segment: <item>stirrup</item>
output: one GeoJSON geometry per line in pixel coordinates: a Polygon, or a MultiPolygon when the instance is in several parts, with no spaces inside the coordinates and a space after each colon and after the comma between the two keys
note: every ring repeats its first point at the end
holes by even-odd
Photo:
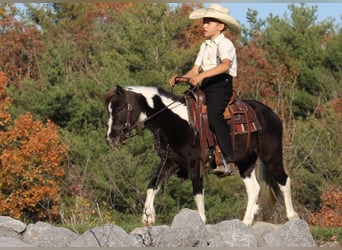
{"type": "Polygon", "coordinates": [[[213,173],[219,177],[231,176],[235,174],[235,173],[228,165],[228,170],[226,169],[224,165],[220,165],[216,167],[213,171],[213,173]]]}

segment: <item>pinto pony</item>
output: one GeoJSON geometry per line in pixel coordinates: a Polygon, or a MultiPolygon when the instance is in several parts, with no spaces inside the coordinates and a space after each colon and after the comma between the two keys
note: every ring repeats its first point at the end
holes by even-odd
{"type": "MultiPolygon", "coordinates": [[[[155,223],[154,199],[160,188],[174,173],[183,178],[191,178],[194,198],[202,222],[206,222],[203,188],[203,177],[200,171],[200,156],[201,152],[198,134],[191,125],[189,121],[188,111],[184,96],[178,96],[157,87],[137,86],[124,88],[117,86],[108,91],[105,95],[105,104],[107,108],[109,118],[107,124],[106,141],[110,147],[119,147],[127,136],[131,129],[141,124],[151,130],[158,145],[157,152],[162,160],[148,186],[146,198],[142,215],[142,222],[146,225],[151,225],[155,223]]],[[[256,101],[244,101],[253,108],[261,126],[261,130],[251,133],[249,148],[246,152],[246,135],[236,135],[235,140],[235,147],[236,165],[246,188],[248,198],[247,205],[243,221],[246,225],[252,225],[255,215],[259,209],[257,203],[260,187],[255,174],[255,165],[258,158],[264,166],[263,175],[273,178],[265,178],[266,182],[273,191],[268,193],[282,195],[285,202],[287,219],[299,218],[293,207],[291,197],[290,179],[284,170],[282,150],[282,125],[280,119],[268,106],[256,101]],[[275,181],[266,181],[271,179],[275,181]]]]}

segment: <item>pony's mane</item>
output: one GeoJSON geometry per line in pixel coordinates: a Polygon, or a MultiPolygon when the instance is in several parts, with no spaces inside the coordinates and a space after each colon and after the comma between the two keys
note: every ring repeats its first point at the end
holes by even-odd
{"type": "Polygon", "coordinates": [[[183,120],[188,121],[188,115],[185,103],[185,99],[181,96],[178,96],[172,93],[167,91],[160,87],[152,86],[130,86],[125,88],[125,90],[130,91],[144,95],[146,101],[150,108],[154,109],[155,107],[160,108],[160,105],[166,106],[175,113],[183,120]]]}
{"type": "Polygon", "coordinates": [[[178,100],[181,102],[183,101],[179,100],[180,99],[178,95],[172,93],[167,91],[164,89],[160,87],[157,87],[159,93],[163,96],[164,96],[173,100],[178,100]]]}
{"type": "MultiPolygon", "coordinates": [[[[130,91],[144,95],[147,101],[151,106],[152,108],[154,102],[153,100],[154,96],[158,96],[163,99],[165,98],[169,100],[168,104],[169,103],[173,101],[180,103],[184,104],[185,106],[185,100],[179,96],[170,92],[169,92],[164,89],[160,87],[154,86],[126,86],[125,88],[124,86],[124,91],[130,91]]],[[[104,94],[104,103],[106,107],[109,105],[111,98],[115,95],[119,87],[115,86],[110,89],[104,94]]]]}
{"type": "Polygon", "coordinates": [[[158,96],[165,97],[174,101],[178,101],[182,103],[184,103],[183,100],[181,100],[180,96],[179,96],[168,91],[160,87],[156,86],[128,86],[124,89],[127,90],[135,92],[142,93],[155,92],[158,96]]]}

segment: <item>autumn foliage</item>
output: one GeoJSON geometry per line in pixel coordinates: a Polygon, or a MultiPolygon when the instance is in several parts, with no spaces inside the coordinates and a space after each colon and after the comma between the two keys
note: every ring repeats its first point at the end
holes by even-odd
{"type": "Polygon", "coordinates": [[[64,169],[61,164],[66,155],[67,147],[60,141],[60,137],[56,125],[49,121],[45,125],[39,121],[34,121],[32,115],[28,113],[21,115],[15,120],[13,125],[10,125],[11,118],[7,111],[10,101],[6,94],[5,89],[7,83],[7,79],[4,73],[0,72],[0,117],[1,121],[0,140],[0,153],[1,157],[0,168],[0,214],[10,216],[19,219],[27,218],[34,219],[43,219],[47,218],[53,220],[58,217],[58,213],[60,194],[59,196],[60,188],[58,180],[64,176],[64,169]]]}
{"type": "Polygon", "coordinates": [[[11,102],[11,100],[6,94],[5,88],[6,88],[8,81],[7,77],[6,76],[3,72],[0,71],[0,129],[4,128],[5,125],[10,121],[11,117],[11,116],[9,113],[5,112],[8,108],[11,102]]]}
{"type": "Polygon", "coordinates": [[[24,25],[24,23],[17,20],[12,16],[15,9],[11,4],[7,5],[0,5],[0,45],[0,53],[1,57],[0,64],[0,69],[6,72],[11,84],[15,84],[19,86],[21,81],[24,77],[35,79],[39,78],[39,67],[38,65],[39,55],[43,47],[37,27],[35,26],[24,25]]]}
{"type": "Polygon", "coordinates": [[[337,185],[332,185],[322,194],[322,198],[323,202],[322,207],[318,211],[313,214],[309,216],[308,220],[309,224],[314,225],[326,227],[342,227],[342,191],[338,189],[337,185]]]}

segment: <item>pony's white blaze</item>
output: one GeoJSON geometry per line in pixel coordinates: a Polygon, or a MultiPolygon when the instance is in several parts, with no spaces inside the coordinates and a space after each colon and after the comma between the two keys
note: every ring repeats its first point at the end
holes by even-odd
{"type": "Polygon", "coordinates": [[[250,177],[247,177],[243,179],[247,192],[247,198],[248,198],[246,211],[244,216],[243,223],[247,225],[248,226],[252,224],[254,217],[255,214],[257,214],[259,207],[256,203],[259,193],[260,189],[260,185],[259,185],[255,175],[255,170],[253,170],[250,177]]]}
{"type": "Polygon", "coordinates": [[[147,194],[143,211],[142,218],[142,223],[145,225],[153,225],[155,222],[155,216],[154,201],[155,197],[159,191],[160,189],[159,185],[157,189],[153,189],[151,188],[147,190],[147,194]]]}
{"type": "Polygon", "coordinates": [[[288,177],[286,182],[285,186],[283,186],[279,184],[280,189],[282,192],[283,193],[286,210],[286,214],[288,219],[291,220],[300,218],[299,217],[297,213],[296,213],[293,207],[291,196],[291,182],[290,177],[288,177]]]}
{"type": "MultiPolygon", "coordinates": [[[[125,87],[126,90],[130,90],[134,92],[142,94],[146,99],[149,106],[152,108],[154,107],[153,98],[155,96],[159,96],[164,104],[166,106],[176,114],[182,119],[188,122],[189,122],[189,119],[187,109],[185,105],[180,102],[175,101],[165,96],[161,95],[156,87],[136,86],[125,87]]],[[[145,118],[139,117],[139,119],[143,120],[145,118]]]]}
{"type": "Polygon", "coordinates": [[[107,132],[107,138],[108,140],[111,132],[111,128],[113,123],[112,110],[111,103],[109,103],[107,109],[108,107],[109,114],[109,118],[107,124],[108,127],[107,132]]]}

